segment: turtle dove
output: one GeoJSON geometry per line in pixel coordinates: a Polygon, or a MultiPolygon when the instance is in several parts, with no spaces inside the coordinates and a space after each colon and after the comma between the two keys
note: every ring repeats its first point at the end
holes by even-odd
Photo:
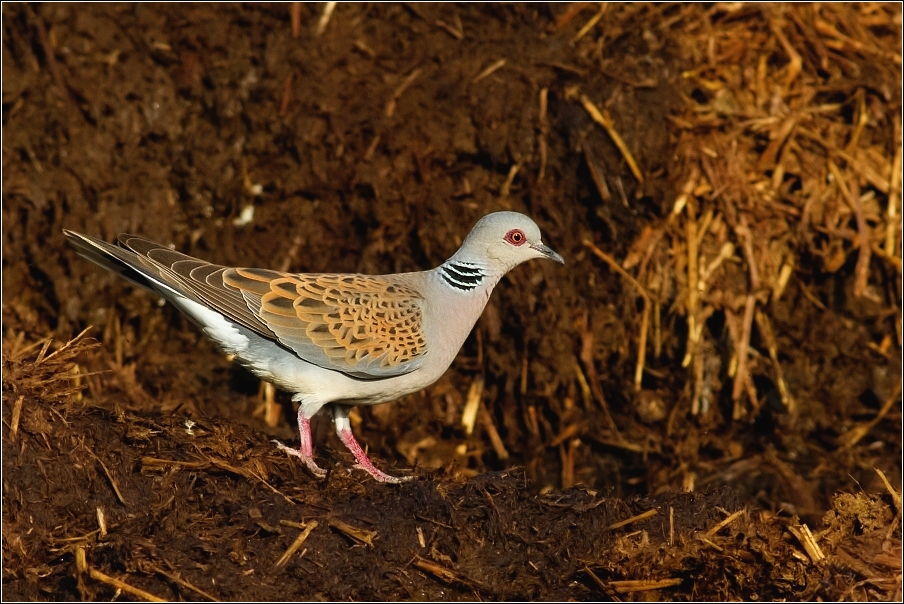
{"type": "Polygon", "coordinates": [[[185,255],[138,236],[119,235],[119,246],[64,229],[68,242],[85,258],[166,299],[193,321],[217,345],[258,377],[292,393],[298,406],[299,449],[278,443],[279,448],[298,458],[319,478],[326,474],[314,461],[310,419],[324,407],[331,406],[336,432],[357,460],[357,465],[378,481],[396,483],[406,479],[393,477],[376,468],[351,432],[349,413],[353,406],[384,403],[420,390],[435,382],[448,368],[482,312],[496,284],[510,269],[532,258],[546,258],[564,264],[563,257],[542,243],[540,230],[529,217],[513,212],[497,212],[480,219],[453,257],[430,271],[373,276],[357,274],[296,274],[264,269],[224,267],[185,255]]]}

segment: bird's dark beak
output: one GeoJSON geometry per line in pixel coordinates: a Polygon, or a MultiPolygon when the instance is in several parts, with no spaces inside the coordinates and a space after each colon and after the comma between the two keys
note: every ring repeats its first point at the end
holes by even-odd
{"type": "Polygon", "coordinates": [[[530,247],[541,254],[544,257],[564,265],[565,263],[564,258],[559,254],[547,246],[541,243],[536,244],[532,244],[530,247]]]}

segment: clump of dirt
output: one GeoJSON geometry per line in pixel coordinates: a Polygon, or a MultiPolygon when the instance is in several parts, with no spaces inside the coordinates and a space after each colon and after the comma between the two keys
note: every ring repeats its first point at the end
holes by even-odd
{"type": "Polygon", "coordinates": [[[289,5],[3,4],[3,351],[4,589],[19,599],[381,599],[901,599],[901,10],[895,5],[336,5],[289,5]],[[352,426],[380,465],[417,478],[396,488],[363,480],[325,418],[314,424],[318,456],[331,475],[318,482],[268,441],[297,439],[291,402],[224,358],[179,312],[78,257],[64,246],[63,227],[112,240],[131,231],[216,263],[306,272],[384,273],[432,268],[448,257],[480,216],[503,208],[528,213],[568,265],[527,263],[504,278],[457,360],[437,384],[389,405],[355,410],[352,426]]]}

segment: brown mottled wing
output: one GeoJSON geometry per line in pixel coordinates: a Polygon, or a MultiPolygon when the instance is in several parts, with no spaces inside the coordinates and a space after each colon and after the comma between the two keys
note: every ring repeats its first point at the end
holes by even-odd
{"type": "Polygon", "coordinates": [[[283,344],[311,363],[363,378],[382,378],[406,374],[420,367],[426,353],[426,342],[423,330],[422,298],[416,291],[387,277],[324,274],[296,275],[261,269],[227,269],[222,275],[224,284],[241,292],[248,307],[283,344]]]}

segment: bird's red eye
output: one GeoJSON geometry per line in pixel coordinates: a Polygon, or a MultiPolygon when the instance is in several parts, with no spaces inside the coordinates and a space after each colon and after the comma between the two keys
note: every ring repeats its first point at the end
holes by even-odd
{"type": "Polygon", "coordinates": [[[526,237],[522,231],[518,229],[513,229],[506,234],[504,238],[507,242],[516,246],[520,246],[526,242],[526,237]]]}

